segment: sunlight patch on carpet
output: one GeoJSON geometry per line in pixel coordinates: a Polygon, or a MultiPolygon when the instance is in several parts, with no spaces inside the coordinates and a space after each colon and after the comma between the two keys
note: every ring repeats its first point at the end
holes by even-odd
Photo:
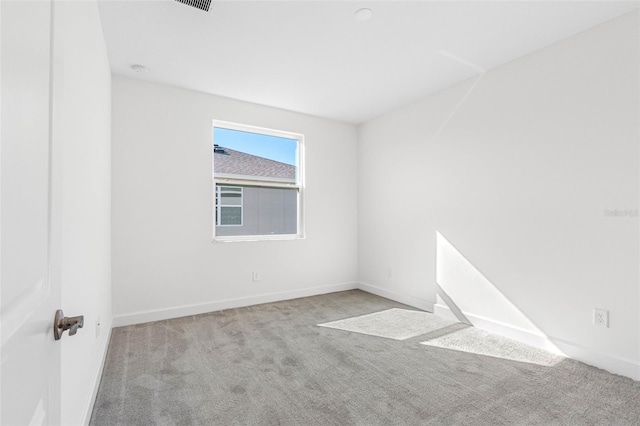
{"type": "Polygon", "coordinates": [[[528,363],[545,366],[553,366],[565,359],[564,357],[524,344],[508,338],[497,335],[473,327],[469,327],[420,343],[423,345],[459,351],[492,357],[528,363]]]}
{"type": "Polygon", "coordinates": [[[410,310],[397,308],[392,308],[387,310],[341,320],[326,323],[317,325],[324,327],[399,340],[403,340],[422,335],[448,326],[456,322],[439,317],[427,312],[410,310]]]}

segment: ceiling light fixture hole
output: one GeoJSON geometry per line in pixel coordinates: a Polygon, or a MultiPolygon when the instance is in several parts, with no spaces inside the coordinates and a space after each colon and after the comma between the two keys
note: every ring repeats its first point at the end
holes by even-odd
{"type": "Polygon", "coordinates": [[[366,21],[372,18],[373,14],[372,10],[368,8],[364,8],[357,10],[355,13],[355,19],[359,21],[366,21]]]}

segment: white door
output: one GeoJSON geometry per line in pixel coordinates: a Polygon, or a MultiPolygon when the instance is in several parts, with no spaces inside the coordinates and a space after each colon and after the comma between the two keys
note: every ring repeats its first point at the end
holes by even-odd
{"type": "Polygon", "coordinates": [[[0,383],[0,423],[4,425],[57,424],[60,420],[60,343],[53,338],[53,319],[60,302],[60,282],[56,279],[57,261],[55,215],[52,221],[51,156],[51,63],[52,5],[50,1],[0,0],[1,39],[1,144],[0,273],[1,282],[0,303],[1,378],[0,383]]]}

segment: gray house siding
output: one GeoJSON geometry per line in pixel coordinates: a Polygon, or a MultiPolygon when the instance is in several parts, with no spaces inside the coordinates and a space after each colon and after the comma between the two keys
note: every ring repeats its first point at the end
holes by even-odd
{"type": "Polygon", "coordinates": [[[216,236],[263,235],[297,234],[297,207],[298,189],[256,187],[235,185],[222,185],[226,186],[239,186],[243,188],[242,226],[216,226],[216,236]]]}

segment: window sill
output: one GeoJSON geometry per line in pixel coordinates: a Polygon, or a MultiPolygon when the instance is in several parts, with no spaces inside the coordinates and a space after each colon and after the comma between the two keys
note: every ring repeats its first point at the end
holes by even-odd
{"type": "Polygon", "coordinates": [[[248,242],[273,241],[301,240],[305,239],[305,235],[290,234],[285,235],[265,235],[243,236],[214,237],[212,241],[214,243],[248,242]]]}

